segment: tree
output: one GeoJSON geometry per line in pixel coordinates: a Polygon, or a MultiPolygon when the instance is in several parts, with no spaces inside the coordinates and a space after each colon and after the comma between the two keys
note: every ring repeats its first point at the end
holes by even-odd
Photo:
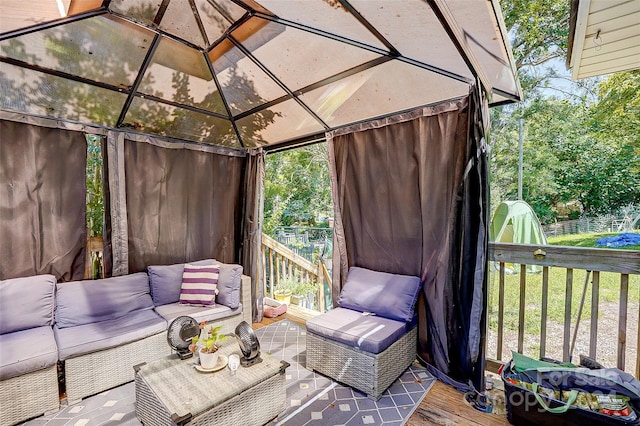
{"type": "Polygon", "coordinates": [[[323,143],[267,155],[266,160],[264,222],[263,228],[265,233],[272,233],[277,226],[310,226],[327,225],[326,219],[333,216],[332,208],[328,162],[327,143],[323,143]]]}

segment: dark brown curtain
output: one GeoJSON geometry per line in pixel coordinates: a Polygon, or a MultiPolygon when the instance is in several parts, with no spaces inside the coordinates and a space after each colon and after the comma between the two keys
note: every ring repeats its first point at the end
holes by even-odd
{"type": "Polygon", "coordinates": [[[41,274],[54,274],[59,281],[83,279],[86,241],[85,208],[86,198],[85,175],[87,145],[83,133],[2,120],[0,124],[0,254],[0,279],[4,279],[41,274]]]}
{"type": "Polygon", "coordinates": [[[253,322],[261,322],[263,318],[263,295],[262,258],[262,227],[264,192],[265,162],[264,153],[260,148],[247,154],[247,163],[245,173],[245,208],[243,232],[242,263],[245,275],[250,275],[252,279],[252,314],[253,322]]]}
{"type": "Polygon", "coordinates": [[[342,129],[328,134],[335,216],[333,287],[334,304],[350,266],[359,266],[380,271],[421,276],[424,288],[418,303],[419,327],[419,354],[422,359],[453,379],[467,383],[472,378],[479,389],[483,386],[478,371],[484,368],[483,354],[478,346],[484,333],[482,326],[482,297],[485,284],[483,259],[478,265],[476,254],[481,233],[487,231],[470,225],[485,220],[481,199],[471,200],[464,197],[485,197],[487,194],[465,192],[470,169],[477,165],[475,131],[470,132],[470,125],[477,121],[472,97],[443,103],[397,116],[342,129]],[[477,266],[481,272],[478,280],[474,273],[477,266]],[[471,276],[462,278],[463,273],[471,276]]]}
{"type": "Polygon", "coordinates": [[[242,194],[241,189],[245,157],[230,156],[183,148],[176,149],[162,147],[147,143],[124,140],[124,164],[128,242],[128,273],[146,270],[146,266],[154,264],[170,264],[212,257],[227,263],[239,261],[236,257],[240,242],[240,226],[242,219],[242,194]]]}

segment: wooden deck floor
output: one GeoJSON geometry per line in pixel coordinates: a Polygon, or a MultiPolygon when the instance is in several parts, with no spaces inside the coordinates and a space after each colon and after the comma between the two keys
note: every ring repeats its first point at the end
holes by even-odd
{"type": "MultiPolygon", "coordinates": [[[[416,411],[406,424],[410,426],[437,425],[453,426],[458,425],[471,425],[492,426],[509,425],[503,408],[498,406],[495,413],[488,414],[480,412],[465,403],[463,394],[452,387],[438,381],[429,392],[416,411]]],[[[304,326],[305,321],[288,314],[272,319],[266,318],[260,323],[253,323],[254,330],[281,320],[286,319],[304,326]]],[[[497,400],[504,399],[501,383],[496,383],[496,388],[491,393],[491,397],[497,400]]]]}

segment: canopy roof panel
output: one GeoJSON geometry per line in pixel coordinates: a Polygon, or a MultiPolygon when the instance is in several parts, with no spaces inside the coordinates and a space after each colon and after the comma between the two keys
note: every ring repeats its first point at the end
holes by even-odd
{"type": "Polygon", "coordinates": [[[572,69],[572,76],[573,80],[640,68],[640,1],[634,0],[572,0],[569,41],[569,50],[566,64],[572,69]]]}
{"type": "Polygon", "coordinates": [[[518,101],[521,95],[497,0],[38,0],[31,2],[5,0],[0,5],[0,87],[4,90],[0,106],[2,110],[96,125],[239,149],[263,146],[269,149],[323,136],[326,131],[364,120],[381,117],[467,94],[471,85],[480,82],[493,104],[518,101]]]}

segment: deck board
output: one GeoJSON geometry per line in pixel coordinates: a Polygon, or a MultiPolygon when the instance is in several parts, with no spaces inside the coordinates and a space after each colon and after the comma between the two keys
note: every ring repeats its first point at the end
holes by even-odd
{"type": "MultiPolygon", "coordinates": [[[[416,410],[406,423],[407,426],[441,425],[453,426],[460,425],[496,426],[509,425],[503,410],[499,408],[496,414],[489,414],[480,412],[465,403],[463,394],[452,387],[437,381],[416,410]]],[[[254,329],[261,328],[284,319],[287,319],[303,326],[306,325],[304,321],[289,314],[285,314],[276,318],[264,318],[262,322],[253,324],[254,329]]],[[[504,398],[504,394],[499,385],[490,394],[497,399],[504,398]]]]}

